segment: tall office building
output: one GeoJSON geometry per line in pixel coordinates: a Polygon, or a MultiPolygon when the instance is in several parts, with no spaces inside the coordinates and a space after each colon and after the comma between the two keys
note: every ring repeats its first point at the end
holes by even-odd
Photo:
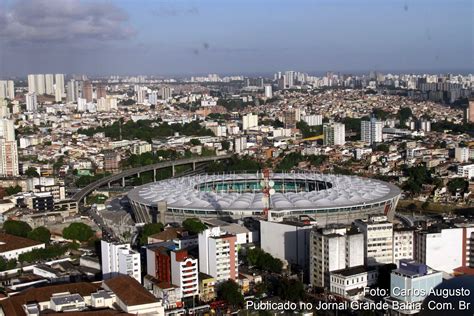
{"type": "Polygon", "coordinates": [[[310,281],[313,286],[322,287],[329,287],[330,283],[330,272],[342,269],[359,266],[364,264],[364,250],[363,252],[364,239],[363,234],[353,228],[347,227],[336,227],[332,227],[313,229],[310,236],[310,281]]]}
{"type": "Polygon", "coordinates": [[[381,121],[376,120],[375,118],[371,118],[370,121],[361,121],[361,141],[362,141],[368,144],[378,143],[382,142],[382,138],[383,122],[381,121]]]}
{"type": "Polygon", "coordinates": [[[364,248],[366,260],[365,264],[371,266],[375,265],[393,263],[393,224],[387,221],[387,216],[374,216],[366,220],[356,220],[354,223],[361,231],[364,235],[364,248]]]}
{"type": "Polygon", "coordinates": [[[45,81],[45,93],[49,95],[54,95],[55,91],[54,90],[54,78],[53,74],[46,74],[44,75],[45,81]]]}
{"type": "Polygon", "coordinates": [[[258,116],[257,114],[249,113],[242,117],[243,129],[244,130],[246,131],[247,130],[258,127],[258,116]]]}
{"type": "Polygon", "coordinates": [[[0,80],[0,98],[4,98],[13,99],[15,98],[14,81],[12,80],[0,80]]]}
{"type": "Polygon", "coordinates": [[[93,98],[93,90],[92,83],[89,81],[84,81],[83,84],[82,97],[88,102],[92,102],[93,98]]]}
{"type": "Polygon", "coordinates": [[[110,278],[120,274],[128,275],[135,279],[141,283],[141,267],[140,254],[132,250],[131,249],[129,244],[116,244],[102,240],[101,243],[101,256],[102,262],[101,266],[104,279],[110,278]]]}
{"type": "Polygon", "coordinates": [[[199,268],[200,272],[207,274],[215,278],[217,283],[231,279],[236,281],[238,277],[238,254],[235,235],[228,234],[221,230],[220,227],[214,227],[201,232],[198,237],[199,253],[199,268]]]}
{"type": "Polygon", "coordinates": [[[341,123],[337,123],[333,122],[332,123],[328,123],[323,125],[323,131],[324,145],[329,146],[336,146],[340,145],[341,146],[345,144],[345,125],[341,123]]]}
{"type": "Polygon", "coordinates": [[[35,92],[30,92],[26,94],[26,108],[28,112],[36,112],[37,110],[37,96],[35,92]]]}

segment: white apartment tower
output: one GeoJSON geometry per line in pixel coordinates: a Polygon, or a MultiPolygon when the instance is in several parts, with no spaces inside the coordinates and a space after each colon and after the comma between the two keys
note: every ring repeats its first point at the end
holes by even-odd
{"type": "Polygon", "coordinates": [[[336,227],[330,227],[315,229],[311,231],[310,254],[310,281],[313,286],[326,287],[330,287],[330,272],[342,269],[363,265],[364,263],[364,250],[363,252],[364,239],[363,235],[355,228],[335,226],[336,227]]]}
{"type": "Polygon", "coordinates": [[[141,283],[141,271],[140,254],[132,250],[131,249],[129,244],[116,244],[101,240],[102,273],[105,279],[113,277],[119,274],[128,275],[132,277],[141,283]]]}
{"type": "Polygon", "coordinates": [[[366,260],[365,261],[366,265],[372,266],[375,265],[393,263],[393,224],[387,221],[387,216],[373,216],[366,220],[357,220],[354,222],[364,235],[364,247],[366,260]]]}
{"type": "Polygon", "coordinates": [[[243,130],[245,131],[254,128],[258,127],[258,116],[257,114],[249,113],[242,117],[243,130]]]}
{"type": "Polygon", "coordinates": [[[199,271],[205,273],[214,277],[217,283],[225,281],[230,279],[235,280],[238,278],[238,254],[235,235],[227,234],[218,227],[214,227],[201,232],[198,237],[199,251],[199,271]]]}
{"type": "Polygon", "coordinates": [[[199,290],[198,277],[199,273],[198,268],[198,260],[189,256],[186,250],[178,250],[174,251],[170,251],[171,278],[172,284],[181,287],[183,297],[191,297],[199,294],[199,290]]]}
{"type": "Polygon", "coordinates": [[[28,112],[36,112],[37,110],[37,96],[35,92],[28,92],[26,96],[26,108],[28,112]]]}
{"type": "Polygon", "coordinates": [[[341,123],[336,123],[332,122],[334,123],[323,124],[323,129],[324,145],[329,146],[341,146],[345,144],[345,125],[341,123]]]}
{"type": "Polygon", "coordinates": [[[379,121],[374,118],[373,118],[369,121],[361,121],[361,141],[362,141],[368,144],[378,143],[382,142],[382,138],[383,122],[379,121]]]}

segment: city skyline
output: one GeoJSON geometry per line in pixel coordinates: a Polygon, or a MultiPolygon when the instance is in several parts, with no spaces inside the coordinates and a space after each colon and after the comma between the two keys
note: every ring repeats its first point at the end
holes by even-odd
{"type": "Polygon", "coordinates": [[[91,75],[124,74],[165,75],[184,75],[210,73],[222,73],[269,74],[278,69],[291,69],[310,72],[338,71],[359,73],[374,70],[385,72],[445,72],[466,73],[473,70],[472,2],[468,1],[393,1],[381,3],[372,1],[279,1],[251,3],[231,1],[223,5],[213,1],[187,1],[133,2],[129,1],[95,2],[74,0],[60,1],[0,1],[0,25],[5,26],[0,33],[0,72],[4,76],[21,76],[31,73],[87,73],[91,75]],[[457,19],[445,19],[454,15],[457,19]]]}

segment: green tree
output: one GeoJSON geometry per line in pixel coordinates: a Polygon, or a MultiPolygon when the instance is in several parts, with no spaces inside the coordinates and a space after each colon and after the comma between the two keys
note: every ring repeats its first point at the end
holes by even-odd
{"type": "Polygon", "coordinates": [[[10,186],[12,187],[7,187],[5,190],[8,196],[9,195],[13,195],[22,191],[22,188],[18,185],[14,186],[16,187],[10,186]]]}
{"type": "Polygon", "coordinates": [[[32,167],[30,167],[25,171],[25,175],[29,177],[39,177],[39,175],[36,169],[37,168],[32,167]]]}
{"type": "Polygon", "coordinates": [[[468,190],[469,184],[470,183],[462,178],[456,178],[451,180],[450,180],[447,185],[448,189],[451,193],[451,194],[455,194],[456,192],[460,192],[461,194],[465,193],[468,190]]]}
{"type": "Polygon", "coordinates": [[[163,231],[164,225],[161,223],[148,223],[143,226],[143,227],[140,233],[140,236],[139,241],[140,245],[146,245],[148,242],[148,237],[152,235],[160,232],[163,231]]]}
{"type": "Polygon", "coordinates": [[[274,286],[274,292],[282,299],[291,301],[295,302],[303,300],[305,294],[304,285],[301,281],[294,279],[290,279],[284,278],[286,279],[279,279],[274,286]]]}
{"type": "Polygon", "coordinates": [[[39,227],[38,227],[29,232],[28,231],[27,237],[30,239],[35,240],[39,242],[45,243],[49,243],[50,241],[51,235],[50,231],[46,228],[42,226],[41,226],[39,227]]]}
{"type": "Polygon", "coordinates": [[[193,138],[193,139],[190,140],[190,144],[194,146],[196,146],[201,145],[201,141],[198,139],[193,138]]]}
{"type": "Polygon", "coordinates": [[[6,259],[2,256],[0,256],[0,271],[3,271],[13,269],[15,268],[17,264],[17,260],[15,259],[8,260],[6,259]]]}
{"type": "Polygon", "coordinates": [[[381,151],[387,153],[388,153],[390,149],[389,150],[389,145],[385,144],[380,144],[376,146],[376,151],[381,151]]]}
{"type": "Polygon", "coordinates": [[[221,145],[223,150],[229,150],[230,148],[230,142],[226,140],[222,141],[221,140],[221,145]]]}
{"type": "Polygon", "coordinates": [[[206,229],[208,227],[197,218],[189,218],[185,220],[184,220],[182,224],[183,228],[192,234],[198,234],[206,229]]]}
{"type": "Polygon", "coordinates": [[[244,301],[244,298],[239,287],[239,286],[235,281],[231,280],[228,280],[220,284],[217,290],[217,294],[218,298],[225,301],[230,305],[235,306],[239,306],[243,305],[244,301]]]}
{"type": "Polygon", "coordinates": [[[63,237],[67,239],[73,240],[77,240],[81,242],[87,241],[88,240],[94,235],[94,231],[87,225],[83,223],[71,223],[69,226],[63,229],[63,237]]]}
{"type": "Polygon", "coordinates": [[[27,237],[27,234],[32,230],[31,226],[27,223],[22,221],[10,220],[8,220],[4,222],[3,227],[4,231],[8,234],[9,234],[21,237],[27,237]]]}
{"type": "Polygon", "coordinates": [[[408,121],[413,115],[411,108],[407,107],[401,107],[398,113],[398,117],[400,121],[400,124],[402,127],[405,126],[406,121],[408,121]]]}

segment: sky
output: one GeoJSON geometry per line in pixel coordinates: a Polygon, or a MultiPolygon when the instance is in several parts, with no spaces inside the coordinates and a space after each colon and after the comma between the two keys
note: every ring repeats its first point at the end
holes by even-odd
{"type": "Polygon", "coordinates": [[[327,71],[337,71],[347,73],[360,73],[372,70],[386,72],[439,72],[474,73],[474,1],[470,0],[206,0],[0,0],[0,77],[23,76],[29,73],[56,73],[100,75],[194,75],[211,73],[226,74],[271,74],[277,71],[294,70],[317,74],[327,71]]]}

